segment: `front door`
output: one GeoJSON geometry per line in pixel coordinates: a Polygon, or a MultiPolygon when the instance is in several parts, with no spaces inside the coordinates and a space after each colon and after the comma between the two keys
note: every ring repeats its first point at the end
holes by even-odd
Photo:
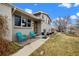
{"type": "Polygon", "coordinates": [[[34,32],[38,33],[38,22],[35,21],[34,24],[34,32]]]}

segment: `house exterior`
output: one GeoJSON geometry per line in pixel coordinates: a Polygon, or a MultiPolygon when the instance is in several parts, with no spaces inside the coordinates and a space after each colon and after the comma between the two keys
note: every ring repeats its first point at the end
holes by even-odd
{"type": "Polygon", "coordinates": [[[2,4],[1,2],[0,7],[0,14],[4,15],[8,17],[7,21],[8,23],[7,22],[8,26],[8,30],[9,29],[7,32],[6,37],[9,41],[15,41],[16,39],[16,32],[20,32],[19,31],[23,33],[24,34],[29,35],[29,32],[32,31],[36,32],[37,34],[41,34],[41,32],[45,29],[47,33],[49,31],[50,27],[49,23],[51,23],[51,19],[50,18],[47,14],[43,13],[39,14],[39,16],[36,15],[39,13],[31,14],[30,14],[21,9],[17,8],[11,4],[4,3],[2,4]]]}

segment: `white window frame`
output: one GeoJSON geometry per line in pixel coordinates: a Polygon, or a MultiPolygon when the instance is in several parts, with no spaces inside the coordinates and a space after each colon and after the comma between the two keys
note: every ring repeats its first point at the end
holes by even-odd
{"type": "MultiPolygon", "coordinates": [[[[25,21],[28,21],[28,17],[27,19],[23,17],[20,15],[18,16],[21,16],[21,26],[16,26],[15,23],[15,18],[14,19],[14,28],[18,28],[19,30],[19,28],[32,28],[32,20],[31,21],[31,26],[29,27],[28,26],[26,23],[26,27],[23,27],[22,24],[22,20],[25,19],[27,20],[25,21]]],[[[13,16],[15,17],[15,15],[19,15],[17,14],[16,14],[13,16]]]]}

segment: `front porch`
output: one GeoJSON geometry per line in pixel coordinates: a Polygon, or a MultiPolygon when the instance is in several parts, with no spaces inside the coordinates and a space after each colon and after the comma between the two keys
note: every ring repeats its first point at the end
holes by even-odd
{"type": "MultiPolygon", "coordinates": [[[[19,28],[19,29],[17,29],[18,30],[13,32],[14,33],[15,32],[14,36],[15,35],[16,40],[15,40],[21,46],[27,45],[37,40],[39,40],[41,38],[41,21],[33,21],[31,26],[32,26],[32,30],[31,31],[28,31],[28,34],[26,34],[27,33],[26,31],[29,30],[26,28],[21,29],[19,28]],[[18,38],[16,37],[16,34],[17,32],[21,32],[22,33],[22,35],[26,35],[27,36],[27,39],[25,41],[21,42],[18,41],[18,38]],[[30,37],[30,32],[35,32],[36,35],[35,38],[32,38],[30,37]],[[19,31],[19,30],[21,30],[19,31]],[[25,32],[26,32],[26,33],[25,32]]],[[[14,31],[16,28],[14,28],[14,31]]],[[[29,29],[30,30],[30,29],[29,29]]]]}
{"type": "Polygon", "coordinates": [[[38,37],[34,38],[30,39],[30,38],[25,41],[21,42],[17,42],[19,46],[23,46],[28,45],[40,39],[41,38],[36,38],[38,37]]]}
{"type": "Polygon", "coordinates": [[[35,32],[36,35],[40,35],[41,33],[41,19],[38,18],[33,15],[27,14],[29,13],[24,13],[24,11],[18,9],[17,8],[13,14],[12,26],[13,24],[12,28],[13,26],[12,33],[12,40],[18,42],[17,40],[19,39],[16,37],[16,33],[19,32],[23,33],[21,34],[27,36],[27,40],[26,38],[25,42],[21,42],[22,45],[25,45],[37,40],[37,38],[31,39],[28,38],[30,35],[29,36],[30,32],[35,32]]]}

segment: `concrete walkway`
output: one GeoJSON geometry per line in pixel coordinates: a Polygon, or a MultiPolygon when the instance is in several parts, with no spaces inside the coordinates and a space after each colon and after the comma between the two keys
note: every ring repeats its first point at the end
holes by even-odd
{"type": "Polygon", "coordinates": [[[46,42],[49,38],[45,39],[39,39],[32,43],[25,46],[23,47],[25,48],[23,48],[14,54],[10,56],[28,56],[29,55],[42,45],[44,42],[45,44],[45,40],[46,42]]]}

